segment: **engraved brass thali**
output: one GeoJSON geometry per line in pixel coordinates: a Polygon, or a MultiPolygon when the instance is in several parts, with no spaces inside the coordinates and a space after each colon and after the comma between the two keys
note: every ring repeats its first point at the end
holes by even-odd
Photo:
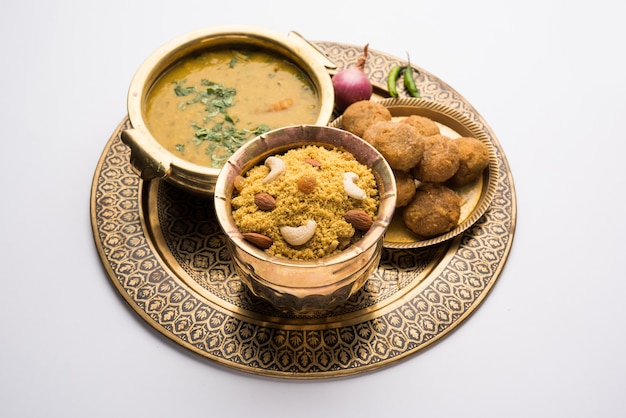
{"type": "MultiPolygon", "coordinates": [[[[237,277],[225,244],[225,238],[214,216],[212,199],[192,195],[163,181],[142,182],[129,165],[129,150],[120,140],[121,131],[130,127],[127,117],[120,123],[107,143],[95,171],[91,194],[91,219],[96,246],[108,275],[118,292],[137,314],[162,334],[189,350],[225,366],[241,371],[277,378],[313,379],[347,376],[387,366],[416,353],[448,334],[465,320],[483,301],[500,275],[512,246],[516,220],[516,199],[512,175],[500,144],[488,125],[470,104],[448,85],[423,69],[415,67],[420,72],[417,81],[423,98],[444,104],[480,125],[494,147],[498,165],[497,188],[491,204],[482,217],[464,232],[452,239],[429,247],[412,249],[385,248],[379,266],[362,289],[345,304],[325,314],[305,316],[282,313],[252,295],[237,277]]],[[[404,63],[397,58],[371,49],[366,72],[381,97],[385,97],[385,76],[393,66],[404,63]]],[[[316,42],[340,69],[354,63],[361,52],[359,47],[331,42],[316,42]]]]}

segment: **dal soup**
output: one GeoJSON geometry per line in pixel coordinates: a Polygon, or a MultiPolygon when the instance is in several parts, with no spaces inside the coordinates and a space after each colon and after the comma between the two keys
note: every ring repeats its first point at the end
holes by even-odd
{"type": "Polygon", "coordinates": [[[312,82],[302,70],[284,58],[266,51],[243,48],[230,47],[208,50],[181,60],[170,69],[155,83],[147,97],[145,116],[148,128],[157,141],[174,154],[192,163],[208,167],[221,168],[228,157],[246,141],[269,130],[290,125],[315,123],[319,112],[319,98],[312,82]]]}

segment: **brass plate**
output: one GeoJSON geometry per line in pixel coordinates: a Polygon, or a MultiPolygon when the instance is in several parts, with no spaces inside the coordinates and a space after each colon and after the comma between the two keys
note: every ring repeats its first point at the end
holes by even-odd
{"type": "MultiPolygon", "coordinates": [[[[504,154],[494,135],[478,113],[456,92],[436,77],[417,67],[420,72],[418,82],[423,97],[452,107],[477,123],[490,135],[498,162],[498,186],[491,205],[482,217],[465,232],[446,242],[420,249],[384,249],[380,265],[361,290],[344,305],[326,314],[317,316],[299,316],[283,314],[250,294],[234,272],[224,238],[213,214],[213,205],[210,199],[194,196],[161,181],[143,182],[133,172],[129,162],[129,150],[120,140],[120,132],[129,126],[128,118],[122,121],[106,144],[94,174],[91,195],[91,217],[95,243],[108,276],[121,295],[136,313],[158,331],[178,344],[217,363],[244,372],[277,378],[314,379],[347,376],[387,366],[416,353],[447,335],[467,318],[480,305],[499,277],[511,249],[516,221],[516,200],[512,176],[504,154]]],[[[384,53],[370,51],[368,76],[377,84],[377,92],[384,96],[384,81],[389,68],[402,61],[384,53]]],[[[361,52],[359,47],[321,41],[318,45],[341,68],[351,64],[361,52]]]]}
{"type": "MultiPolygon", "coordinates": [[[[498,181],[498,160],[496,156],[496,151],[489,133],[478,124],[455,109],[449,107],[444,104],[423,99],[411,98],[390,99],[378,99],[377,101],[388,108],[394,121],[400,120],[410,115],[418,115],[430,118],[438,125],[442,134],[452,138],[467,136],[475,137],[486,145],[489,153],[489,164],[480,178],[471,183],[455,189],[462,202],[460,219],[457,227],[447,233],[427,239],[419,237],[406,228],[402,219],[402,208],[397,209],[385,237],[384,244],[385,248],[419,248],[443,242],[456,236],[465,231],[483,215],[489,206],[496,192],[498,181]]],[[[342,115],[331,122],[330,126],[341,128],[342,115]]]]}

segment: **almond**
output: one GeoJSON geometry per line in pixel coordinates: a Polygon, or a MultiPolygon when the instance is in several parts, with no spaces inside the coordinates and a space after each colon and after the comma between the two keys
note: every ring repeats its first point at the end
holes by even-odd
{"type": "Polygon", "coordinates": [[[344,219],[349,223],[356,229],[360,231],[367,231],[373,225],[373,221],[371,217],[364,211],[359,209],[354,209],[347,211],[344,215],[344,219]]]}
{"type": "Polygon", "coordinates": [[[265,235],[258,233],[251,232],[242,234],[244,239],[249,242],[253,245],[261,249],[268,249],[273,244],[273,240],[269,237],[265,235]]]}
{"type": "Polygon", "coordinates": [[[270,194],[263,192],[259,192],[254,197],[254,201],[258,208],[263,211],[269,211],[273,210],[276,206],[276,202],[273,196],[269,195],[270,194]]]}
{"type": "Polygon", "coordinates": [[[317,168],[321,167],[321,163],[318,160],[310,158],[308,158],[304,160],[305,162],[306,163],[316,168],[317,168]]]}

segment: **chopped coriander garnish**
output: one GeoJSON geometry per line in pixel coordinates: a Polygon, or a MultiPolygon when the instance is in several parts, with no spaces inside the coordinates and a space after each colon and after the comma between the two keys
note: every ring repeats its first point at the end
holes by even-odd
{"type": "Polygon", "coordinates": [[[175,82],[176,86],[174,89],[174,92],[176,96],[183,97],[195,92],[196,88],[192,86],[190,87],[184,87],[182,84],[187,80],[181,80],[183,81],[175,82]]]}
{"type": "MultiPolygon", "coordinates": [[[[216,168],[221,168],[225,162],[239,147],[252,138],[270,130],[269,126],[261,125],[251,130],[247,129],[240,129],[236,127],[237,120],[228,113],[228,109],[233,106],[235,97],[237,93],[235,88],[226,87],[222,84],[203,79],[200,87],[184,86],[185,80],[175,83],[174,94],[180,98],[196,92],[194,97],[180,103],[179,108],[184,111],[188,105],[203,104],[206,112],[201,123],[193,121],[194,134],[193,141],[197,146],[207,141],[211,142],[207,148],[207,154],[211,154],[212,166],[216,168]]],[[[184,152],[184,145],[180,144],[175,146],[178,152],[184,152]]],[[[230,65],[234,65],[233,61],[238,58],[234,58],[230,65]]]]}

